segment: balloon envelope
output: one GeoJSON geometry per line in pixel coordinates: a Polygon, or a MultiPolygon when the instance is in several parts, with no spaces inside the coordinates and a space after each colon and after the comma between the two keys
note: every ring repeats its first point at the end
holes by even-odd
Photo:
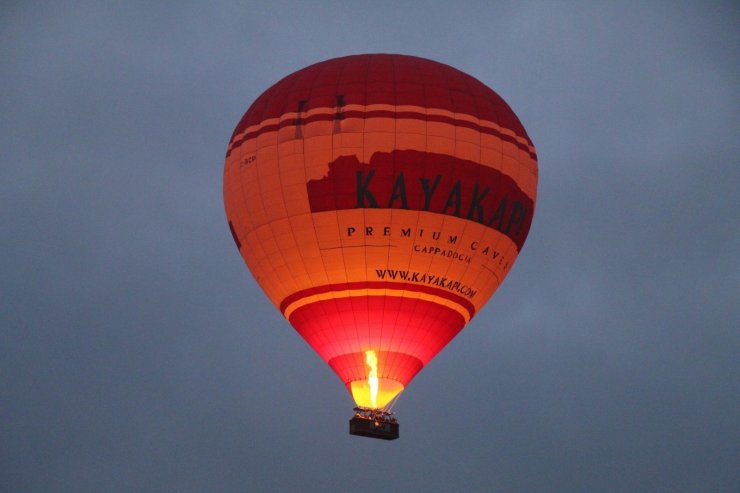
{"type": "Polygon", "coordinates": [[[349,56],[321,62],[291,74],[268,89],[248,109],[234,131],[228,146],[224,176],[225,208],[233,237],[248,267],[268,297],[306,341],[337,374],[361,407],[383,408],[464,327],[497,289],[516,259],[527,236],[534,212],[537,182],[536,150],[516,115],[498,95],[475,78],[444,64],[411,56],[374,54],[349,56]]]}

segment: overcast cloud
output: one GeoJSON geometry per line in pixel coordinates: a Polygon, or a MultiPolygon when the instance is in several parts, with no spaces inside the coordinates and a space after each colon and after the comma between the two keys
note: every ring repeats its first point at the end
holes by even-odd
{"type": "Polygon", "coordinates": [[[0,490],[10,492],[464,491],[497,492],[740,492],[740,162],[740,6],[735,2],[37,2],[3,2],[0,13],[0,490]],[[235,249],[226,224],[221,193],[224,151],[232,130],[253,99],[278,79],[311,63],[338,56],[366,52],[406,53],[445,62],[473,75],[497,91],[516,111],[538,149],[540,176],[538,207],[527,244],[502,288],[471,324],[413,381],[398,403],[401,440],[386,443],[347,435],[352,402],[342,384],[263,296],[235,249]]]}

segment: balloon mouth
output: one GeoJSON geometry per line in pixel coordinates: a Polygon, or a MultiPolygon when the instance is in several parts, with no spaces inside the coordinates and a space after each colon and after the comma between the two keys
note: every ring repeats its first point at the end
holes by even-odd
{"type": "Polygon", "coordinates": [[[358,407],[374,409],[380,409],[385,407],[404,390],[404,386],[398,381],[386,378],[377,378],[373,385],[368,379],[360,380],[356,380],[349,382],[348,386],[355,402],[358,407]],[[373,400],[373,393],[375,398],[373,400]]]}

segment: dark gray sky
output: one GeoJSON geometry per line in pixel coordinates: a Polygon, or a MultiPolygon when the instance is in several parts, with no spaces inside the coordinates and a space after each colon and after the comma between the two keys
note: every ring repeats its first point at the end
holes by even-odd
{"type": "Polygon", "coordinates": [[[38,2],[2,2],[0,18],[0,490],[10,492],[463,491],[479,492],[740,492],[740,138],[740,8],[736,2],[578,2],[38,2]],[[336,377],[288,325],[259,290],[234,247],[225,220],[221,194],[223,159],[230,133],[252,100],[279,78],[310,63],[337,56],[366,52],[406,53],[446,62],[482,80],[506,99],[520,117],[538,149],[540,172],[538,208],[527,244],[507,280],[485,309],[411,384],[398,403],[402,439],[388,443],[347,435],[352,400],[336,377]]]}

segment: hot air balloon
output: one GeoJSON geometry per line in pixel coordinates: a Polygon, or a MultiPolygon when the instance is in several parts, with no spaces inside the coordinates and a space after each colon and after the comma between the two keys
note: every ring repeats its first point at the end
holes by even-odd
{"type": "Polygon", "coordinates": [[[233,239],[255,280],[292,326],[341,379],[356,403],[350,433],[388,439],[398,438],[398,423],[390,409],[395,400],[418,372],[463,329],[496,290],[510,270],[525,242],[534,213],[538,172],[536,150],[518,118],[501,97],[478,80],[448,65],[410,55],[368,54],[341,57],[317,63],[284,77],[257,98],[238,122],[227,148],[224,176],[225,209],[233,239]]]}

